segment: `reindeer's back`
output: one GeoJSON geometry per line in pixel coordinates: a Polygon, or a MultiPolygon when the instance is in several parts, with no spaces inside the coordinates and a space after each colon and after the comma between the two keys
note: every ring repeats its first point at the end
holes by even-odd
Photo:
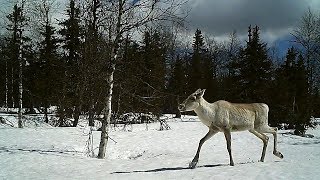
{"type": "Polygon", "coordinates": [[[249,117],[253,118],[254,124],[254,128],[260,127],[264,126],[268,124],[268,115],[269,109],[268,105],[267,105],[263,103],[252,103],[248,104],[233,104],[236,106],[234,107],[246,109],[252,115],[249,117]]]}
{"type": "Polygon", "coordinates": [[[268,113],[269,109],[267,105],[263,103],[256,103],[244,104],[232,103],[225,101],[218,101],[219,106],[226,110],[228,115],[229,122],[228,122],[231,127],[232,131],[238,131],[247,130],[265,125],[266,124],[267,124],[268,113]]]}

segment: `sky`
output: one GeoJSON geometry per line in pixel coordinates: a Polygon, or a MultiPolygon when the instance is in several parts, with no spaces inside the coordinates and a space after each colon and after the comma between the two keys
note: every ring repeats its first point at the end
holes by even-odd
{"type": "MultiPolygon", "coordinates": [[[[285,42],[290,40],[293,29],[298,25],[301,18],[306,11],[310,8],[312,11],[320,13],[320,0],[189,0],[187,4],[184,8],[190,10],[190,11],[186,20],[186,25],[191,37],[197,28],[198,28],[206,35],[215,37],[216,40],[226,40],[231,32],[235,30],[242,43],[247,37],[247,31],[249,24],[253,26],[257,25],[260,27],[261,39],[266,42],[271,46],[286,46],[290,44],[285,42]]],[[[5,4],[10,0],[0,0],[0,13],[6,7],[5,4]]],[[[58,0],[62,10],[67,1],[68,0],[58,0]]],[[[286,47],[281,47],[282,49],[286,49],[286,47]]]]}
{"type": "Polygon", "coordinates": [[[287,37],[298,24],[302,16],[309,8],[313,11],[320,13],[320,0],[190,0],[189,3],[191,10],[187,20],[191,30],[198,28],[204,32],[221,39],[225,38],[235,29],[239,36],[245,37],[247,35],[248,25],[257,25],[260,27],[262,39],[269,43],[277,42],[278,40],[287,37]]]}

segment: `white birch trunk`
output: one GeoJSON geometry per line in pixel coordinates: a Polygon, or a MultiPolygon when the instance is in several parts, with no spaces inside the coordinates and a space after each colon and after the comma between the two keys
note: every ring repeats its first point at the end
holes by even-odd
{"type": "Polygon", "coordinates": [[[23,104],[22,106],[22,101],[23,95],[22,97],[23,92],[22,71],[23,64],[22,49],[22,31],[20,31],[20,39],[19,56],[19,95],[18,99],[19,97],[19,101],[18,105],[19,103],[18,118],[18,126],[19,128],[23,128],[22,119],[22,110],[23,104]]]}
{"type": "Polygon", "coordinates": [[[102,122],[102,127],[100,143],[99,148],[98,158],[100,159],[104,159],[105,157],[106,151],[109,135],[109,131],[110,121],[112,113],[112,99],[114,80],[114,74],[118,55],[121,41],[121,25],[123,10],[124,1],[122,0],[118,0],[118,11],[117,20],[116,31],[113,50],[112,52],[110,66],[109,73],[107,78],[108,88],[108,93],[105,101],[105,105],[104,118],[102,122]]]}
{"type": "MultiPolygon", "coordinates": [[[[109,136],[109,130],[110,122],[112,111],[112,98],[114,79],[115,64],[113,64],[112,67],[112,69],[108,77],[108,93],[107,95],[105,109],[104,114],[104,118],[102,122],[102,126],[101,137],[100,141],[98,157],[99,159],[103,159],[105,158],[106,150],[107,145],[109,136]]],[[[115,60],[116,60],[116,58],[112,59],[115,60]]]]}
{"type": "Polygon", "coordinates": [[[22,77],[22,63],[21,61],[23,60],[20,60],[19,69],[19,103],[18,118],[18,127],[21,128],[23,127],[22,122],[22,110],[23,104],[22,106],[22,101],[23,95],[22,97],[23,92],[22,77]]]}
{"type": "Polygon", "coordinates": [[[11,69],[11,96],[12,106],[14,109],[15,105],[14,92],[13,90],[14,84],[14,72],[13,74],[14,71],[12,67],[11,69]]]}
{"type": "Polygon", "coordinates": [[[6,73],[5,88],[5,105],[7,113],[8,113],[8,68],[7,59],[6,61],[6,71],[5,69],[6,73]]]}

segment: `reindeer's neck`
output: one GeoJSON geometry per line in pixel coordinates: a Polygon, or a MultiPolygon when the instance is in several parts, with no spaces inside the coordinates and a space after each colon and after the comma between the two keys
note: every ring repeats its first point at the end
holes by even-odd
{"type": "Polygon", "coordinates": [[[212,116],[213,110],[214,112],[213,104],[208,103],[204,98],[201,98],[200,101],[200,105],[194,110],[197,115],[198,115],[200,119],[208,119],[206,118],[212,116]]]}

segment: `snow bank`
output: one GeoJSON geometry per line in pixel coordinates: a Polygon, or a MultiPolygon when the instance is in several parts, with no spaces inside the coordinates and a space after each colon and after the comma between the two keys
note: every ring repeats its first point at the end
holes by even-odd
{"type": "MultiPolygon", "coordinates": [[[[52,126],[44,122],[45,118],[44,119],[44,115],[23,115],[23,127],[27,128],[46,127],[50,127],[52,126]]],[[[2,120],[2,123],[0,123],[0,127],[18,127],[18,115],[16,114],[1,114],[0,112],[0,116],[2,120]]]]}
{"type": "MultiPolygon", "coordinates": [[[[273,145],[273,139],[271,135],[264,163],[258,162],[262,149],[262,142],[253,135],[247,132],[237,132],[232,134],[232,150],[235,163],[234,168],[228,165],[229,159],[223,134],[219,133],[203,145],[197,169],[188,169],[188,164],[192,159],[196,151],[199,140],[207,133],[207,129],[196,117],[186,116],[181,119],[173,119],[168,122],[171,127],[169,131],[159,131],[159,123],[150,123],[147,131],[145,123],[132,125],[131,131],[123,131],[121,126],[112,129],[107,149],[107,158],[102,160],[85,156],[85,145],[88,138],[86,135],[88,131],[88,127],[66,128],[40,127],[36,128],[24,128],[24,129],[0,127],[0,179],[140,179],[260,179],[319,179],[320,169],[318,168],[320,160],[320,128],[308,130],[307,133],[313,134],[314,138],[301,137],[288,134],[287,131],[279,131],[278,149],[283,153],[285,159],[280,159],[272,155],[273,145]]],[[[94,130],[93,135],[95,154],[99,144],[100,132],[94,130]]]]}

